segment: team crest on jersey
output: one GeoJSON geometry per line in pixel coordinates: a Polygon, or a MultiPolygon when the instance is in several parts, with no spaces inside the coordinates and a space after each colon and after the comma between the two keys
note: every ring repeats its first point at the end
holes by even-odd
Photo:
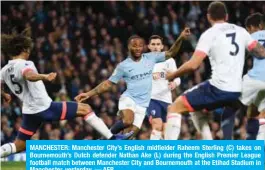
{"type": "Polygon", "coordinates": [[[156,110],[151,110],[151,115],[155,116],[156,112],[156,110]]]}

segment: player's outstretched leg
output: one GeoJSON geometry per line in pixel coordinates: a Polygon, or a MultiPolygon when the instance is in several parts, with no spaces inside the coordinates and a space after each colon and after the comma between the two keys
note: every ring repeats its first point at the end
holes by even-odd
{"type": "Polygon", "coordinates": [[[247,131],[247,135],[246,139],[249,140],[256,140],[259,130],[259,122],[258,117],[257,117],[259,113],[256,107],[257,106],[252,105],[251,104],[248,108],[247,114],[248,118],[246,130],[247,131]]]}
{"type": "Polygon", "coordinates": [[[212,137],[211,131],[209,125],[209,115],[206,113],[198,112],[194,113],[196,112],[190,112],[191,118],[196,129],[201,135],[203,140],[210,140],[214,139],[212,137]]]}
{"type": "Polygon", "coordinates": [[[78,103],[77,114],[77,116],[83,116],[85,121],[90,125],[103,136],[107,139],[115,140],[115,139],[119,140],[120,139],[127,139],[133,134],[131,133],[127,133],[123,135],[113,135],[113,134],[108,128],[104,122],[98,117],[96,115],[88,104],[78,103]]]}
{"type": "Polygon", "coordinates": [[[175,102],[171,104],[168,108],[168,113],[166,126],[165,131],[165,139],[168,140],[177,140],[180,132],[180,129],[181,123],[178,121],[181,120],[181,114],[182,114],[189,111],[189,110],[184,103],[183,99],[182,101],[182,96],[179,96],[175,101],[175,102]]]}
{"type": "Polygon", "coordinates": [[[42,122],[42,118],[40,118],[39,114],[23,114],[22,117],[22,122],[21,126],[18,131],[18,134],[14,142],[12,143],[8,143],[1,146],[1,157],[6,157],[12,154],[20,152],[25,150],[26,146],[26,140],[30,140],[32,136],[33,136],[40,126],[42,122]]]}
{"type": "Polygon", "coordinates": [[[234,125],[235,121],[236,111],[235,109],[229,107],[225,107],[223,111],[222,118],[221,126],[223,133],[223,139],[226,140],[232,140],[233,138],[233,133],[234,125]]]}
{"type": "Polygon", "coordinates": [[[20,152],[25,150],[26,146],[26,141],[20,140],[21,139],[17,139],[13,142],[15,143],[8,143],[1,146],[1,158],[6,157],[12,154],[20,152]]]}

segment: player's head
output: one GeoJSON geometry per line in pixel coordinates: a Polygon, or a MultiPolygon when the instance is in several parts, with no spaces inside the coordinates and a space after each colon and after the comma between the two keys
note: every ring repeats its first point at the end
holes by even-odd
{"type": "Polygon", "coordinates": [[[248,32],[252,33],[257,31],[265,29],[264,28],[264,18],[263,18],[264,16],[260,13],[255,13],[253,14],[252,14],[246,18],[245,23],[246,29],[247,27],[248,32]]]}
{"type": "Polygon", "coordinates": [[[223,21],[227,21],[228,19],[228,14],[226,6],[223,2],[215,1],[216,2],[211,2],[208,7],[207,14],[207,18],[210,23],[213,24],[216,22],[223,21]]]}
{"type": "Polygon", "coordinates": [[[19,57],[23,57],[24,59],[28,59],[33,43],[31,37],[30,39],[30,35],[31,33],[29,28],[27,28],[20,34],[18,34],[14,32],[11,34],[1,34],[1,49],[4,55],[8,57],[14,58],[19,57]]]}
{"type": "Polygon", "coordinates": [[[148,49],[152,52],[160,52],[162,51],[164,47],[163,42],[163,38],[158,35],[153,35],[149,38],[148,49]]]}
{"type": "Polygon", "coordinates": [[[143,38],[137,35],[135,35],[131,36],[128,40],[128,48],[131,56],[136,58],[140,58],[143,52],[144,48],[144,42],[143,38]]]}

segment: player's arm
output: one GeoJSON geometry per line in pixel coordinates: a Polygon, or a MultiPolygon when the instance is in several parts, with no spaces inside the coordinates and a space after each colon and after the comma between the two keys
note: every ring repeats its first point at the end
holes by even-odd
{"type": "Polygon", "coordinates": [[[261,44],[256,41],[253,43],[255,43],[253,48],[249,49],[249,53],[250,52],[252,56],[257,56],[258,57],[265,58],[265,49],[261,44]]]}
{"type": "Polygon", "coordinates": [[[113,83],[109,80],[105,80],[93,89],[86,93],[82,93],[75,97],[75,100],[78,102],[82,102],[93,96],[98,95],[111,90],[113,85],[115,84],[113,83]]]}
{"type": "Polygon", "coordinates": [[[97,86],[93,89],[90,91],[86,93],[82,93],[75,97],[75,100],[78,102],[82,102],[93,96],[98,95],[100,94],[111,90],[114,84],[115,84],[122,78],[124,73],[122,68],[118,65],[114,71],[109,79],[104,81],[97,86]]]}
{"type": "Polygon", "coordinates": [[[31,70],[23,72],[23,76],[26,80],[34,82],[41,80],[48,81],[53,81],[56,77],[57,74],[55,73],[43,74],[39,74],[33,71],[34,70],[31,70]]]}
{"type": "Polygon", "coordinates": [[[171,80],[179,77],[187,73],[189,73],[195,71],[201,64],[206,56],[207,56],[206,53],[199,51],[195,51],[191,59],[187,62],[182,65],[177,71],[170,73],[167,74],[166,78],[167,80],[171,80]]]}
{"type": "Polygon", "coordinates": [[[177,40],[174,43],[168,51],[166,51],[166,55],[165,53],[166,59],[167,59],[175,57],[179,51],[180,48],[182,44],[182,41],[187,38],[190,34],[190,28],[185,28],[181,33],[177,40]]]}

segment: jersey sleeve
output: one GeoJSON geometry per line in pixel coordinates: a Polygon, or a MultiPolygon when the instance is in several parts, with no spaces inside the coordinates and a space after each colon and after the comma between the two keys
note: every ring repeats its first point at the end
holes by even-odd
{"type": "Polygon", "coordinates": [[[258,42],[258,41],[253,38],[245,29],[243,29],[245,40],[245,46],[248,51],[251,51],[255,46],[256,48],[256,46],[258,42]]]}
{"type": "Polygon", "coordinates": [[[151,52],[143,54],[145,55],[147,59],[153,61],[155,63],[164,62],[166,59],[165,52],[151,52]]]}
{"type": "Polygon", "coordinates": [[[209,55],[211,45],[212,39],[212,34],[208,31],[204,33],[203,33],[199,39],[199,40],[196,47],[195,52],[196,53],[198,54],[209,55]]]}
{"type": "Polygon", "coordinates": [[[110,78],[109,77],[109,81],[110,81],[116,84],[116,83],[124,77],[124,72],[120,64],[115,68],[115,69],[110,78]]]}
{"type": "Polygon", "coordinates": [[[36,72],[37,69],[36,68],[33,62],[31,61],[27,61],[24,63],[23,64],[21,67],[21,68],[20,72],[22,76],[25,76],[23,75],[29,71],[33,71],[36,72]]]}
{"type": "MultiPolygon", "coordinates": [[[[171,58],[170,60],[169,58],[169,65],[170,71],[177,71],[177,66],[175,60],[171,58]]],[[[177,86],[179,86],[181,82],[180,78],[175,78],[173,81],[175,82],[177,86]]]]}

